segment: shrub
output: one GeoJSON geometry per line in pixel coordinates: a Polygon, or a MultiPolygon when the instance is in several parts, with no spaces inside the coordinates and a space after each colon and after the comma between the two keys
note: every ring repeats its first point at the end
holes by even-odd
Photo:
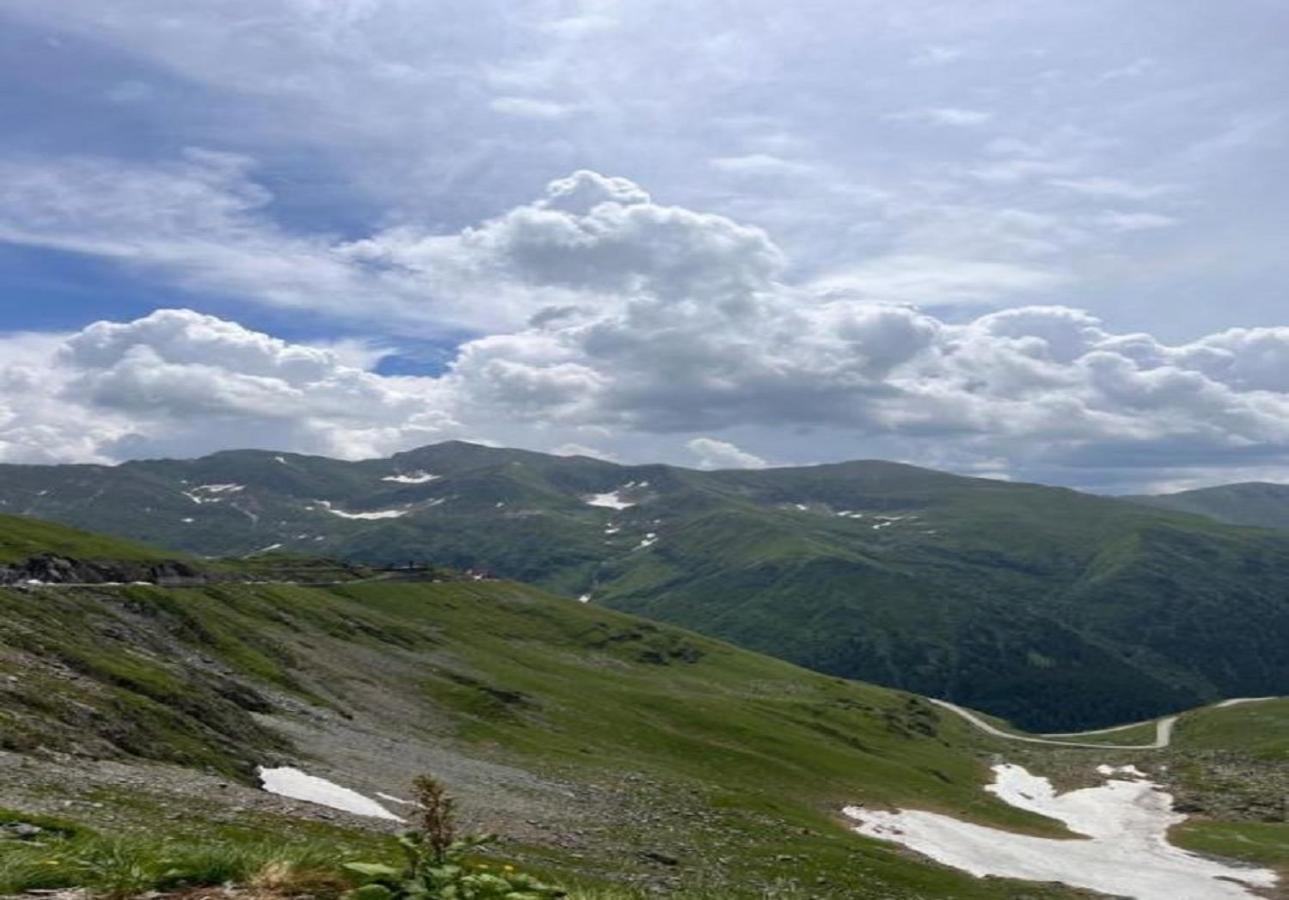
{"type": "Polygon", "coordinates": [[[400,834],[399,842],[408,859],[403,869],[376,863],[348,863],[345,868],[364,882],[346,895],[349,900],[542,900],[567,896],[563,889],[546,884],[507,865],[492,869],[486,864],[473,864],[466,859],[470,853],[493,842],[495,835],[471,835],[456,837],[455,802],[435,779],[424,775],[415,781],[419,828],[400,834]]]}

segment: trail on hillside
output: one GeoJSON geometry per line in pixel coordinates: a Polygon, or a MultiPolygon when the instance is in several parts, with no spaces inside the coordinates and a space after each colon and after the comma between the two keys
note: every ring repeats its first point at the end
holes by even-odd
{"type": "MultiPolygon", "coordinates": [[[[927,698],[931,702],[960,716],[983,732],[995,737],[1028,743],[1105,750],[1146,750],[1167,748],[1171,743],[1173,730],[1180,714],[1165,717],[1156,721],[1156,738],[1150,744],[1123,745],[1061,740],[1050,737],[1038,737],[1013,734],[998,728],[971,711],[947,701],[933,698],[927,698]]],[[[1222,708],[1250,703],[1279,699],[1278,697],[1233,698],[1216,704],[1212,708],[1222,708]]],[[[1144,723],[1131,724],[1058,736],[1067,737],[1108,733],[1135,727],[1144,723]]]]}

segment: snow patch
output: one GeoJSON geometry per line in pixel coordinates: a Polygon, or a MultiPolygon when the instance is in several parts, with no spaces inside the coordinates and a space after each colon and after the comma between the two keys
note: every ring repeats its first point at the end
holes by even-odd
{"type": "Polygon", "coordinates": [[[656,543],[657,539],[657,534],[649,531],[634,550],[644,549],[656,543]]]}
{"type": "Polygon", "coordinates": [[[439,479],[441,476],[423,471],[405,474],[401,473],[382,477],[381,481],[403,484],[424,484],[439,479]]]}
{"type": "Polygon", "coordinates": [[[377,520],[398,518],[407,515],[408,509],[383,510],[360,512],[349,512],[333,508],[329,501],[314,501],[325,511],[336,516],[353,520],[377,520]]]}
{"type": "Polygon", "coordinates": [[[591,593],[586,593],[578,596],[578,601],[582,603],[588,603],[591,598],[591,593]]]}
{"type": "Polygon", "coordinates": [[[298,769],[291,767],[266,768],[261,766],[257,771],[264,790],[272,794],[341,810],[362,816],[397,821],[404,821],[373,800],[357,792],[316,776],[309,775],[298,769]]]}
{"type": "Polygon", "coordinates": [[[1058,795],[1048,779],[1033,775],[1019,765],[994,765],[995,781],[984,789],[1012,806],[1058,820],[1087,839],[1063,840],[1017,834],[966,822],[942,814],[912,810],[889,812],[851,806],[843,810],[860,834],[906,846],[937,861],[979,877],[994,876],[1042,882],[1058,881],[1072,886],[1140,900],[1176,900],[1180,897],[1239,900],[1257,897],[1247,887],[1269,888],[1278,882],[1275,871],[1229,864],[1192,855],[1168,843],[1167,830],[1187,817],[1172,810],[1172,797],[1151,781],[1112,779],[1099,786],[1058,795]]]}
{"type": "Polygon", "coordinates": [[[282,456],[278,455],[273,458],[275,462],[282,464],[288,464],[286,459],[282,456]]]}
{"type": "Polygon", "coordinates": [[[227,484],[210,484],[198,485],[191,490],[181,492],[193,502],[199,504],[219,502],[224,499],[221,495],[241,492],[245,489],[245,485],[229,483],[227,484]]]}
{"type": "Polygon", "coordinates": [[[588,505],[619,510],[628,509],[636,504],[631,501],[625,500],[621,495],[621,489],[610,492],[590,495],[582,499],[588,505]]]}
{"type": "Polygon", "coordinates": [[[1149,775],[1131,764],[1118,767],[1103,764],[1096,767],[1096,771],[1100,774],[1107,777],[1117,774],[1125,774],[1140,779],[1148,779],[1149,775]]]}

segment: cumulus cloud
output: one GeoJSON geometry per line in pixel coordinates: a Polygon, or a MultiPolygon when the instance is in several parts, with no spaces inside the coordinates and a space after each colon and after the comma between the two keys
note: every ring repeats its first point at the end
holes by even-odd
{"type": "Polygon", "coordinates": [[[454,427],[435,395],[436,385],[423,380],[383,377],[347,364],[336,351],[290,344],[227,321],[188,310],[167,309],[127,323],[99,322],[60,338],[18,336],[8,339],[0,375],[15,406],[0,426],[0,456],[6,459],[104,460],[149,454],[199,452],[230,446],[286,447],[349,457],[365,456],[439,438],[454,427]],[[41,360],[20,358],[35,343],[47,352],[41,360]]]}
{"type": "Polygon", "coordinates": [[[746,452],[732,443],[707,437],[700,437],[689,440],[686,444],[687,449],[697,458],[699,469],[764,468],[767,464],[766,460],[754,454],[746,452]]]}
{"type": "Polygon", "coordinates": [[[1148,334],[1116,333],[1087,311],[1034,305],[950,320],[898,300],[962,297],[1007,282],[1018,291],[1044,282],[1023,267],[978,262],[952,267],[914,258],[857,268],[848,278],[786,284],[787,259],[764,232],[724,217],[659,204],[632,181],[583,171],[551,183],[542,198],[456,234],[438,237],[393,230],[333,251],[360,266],[418,272],[461,287],[459,302],[491,303],[493,329],[462,343],[440,376],[383,376],[371,371],[375,356],[362,348],[295,345],[217,318],[185,310],[162,310],[130,322],[99,322],[69,335],[16,335],[0,344],[0,455],[8,459],[105,459],[255,444],[360,457],[461,434],[538,446],[580,445],[592,433],[605,453],[630,458],[633,435],[710,465],[755,465],[769,453],[735,447],[721,432],[769,436],[793,429],[821,429],[882,447],[887,455],[968,469],[984,461],[1022,477],[1059,467],[1095,472],[1141,463],[1178,471],[1236,458],[1266,468],[1289,460],[1289,328],[1237,329],[1171,345],[1148,334]]]}

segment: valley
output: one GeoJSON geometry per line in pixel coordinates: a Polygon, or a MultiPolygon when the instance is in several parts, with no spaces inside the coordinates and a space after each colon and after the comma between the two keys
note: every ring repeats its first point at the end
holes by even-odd
{"type": "Polygon", "coordinates": [[[137,461],[117,466],[0,466],[0,510],[46,518],[203,557],[329,556],[356,565],[404,567],[426,562],[534,584],[554,593],[676,624],[826,673],[910,690],[1001,716],[1034,731],[1073,731],[1144,719],[1228,697],[1282,692],[1289,673],[1289,532],[1229,525],[1205,517],[1061,489],[964,477],[892,463],[864,461],[798,468],[706,472],[659,465],[634,466],[450,442],[378,459],[352,462],[274,452],[232,451],[192,460],[137,461]]]}

